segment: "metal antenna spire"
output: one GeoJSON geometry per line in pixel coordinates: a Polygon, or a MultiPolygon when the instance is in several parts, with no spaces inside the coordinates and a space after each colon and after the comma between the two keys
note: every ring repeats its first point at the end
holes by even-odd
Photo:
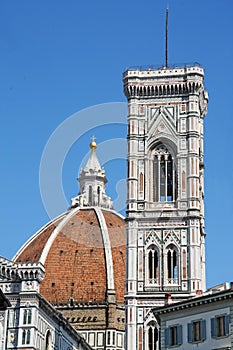
{"type": "Polygon", "coordinates": [[[166,44],[165,57],[165,61],[166,59],[165,64],[166,68],[168,68],[168,6],[166,9],[166,44]]]}

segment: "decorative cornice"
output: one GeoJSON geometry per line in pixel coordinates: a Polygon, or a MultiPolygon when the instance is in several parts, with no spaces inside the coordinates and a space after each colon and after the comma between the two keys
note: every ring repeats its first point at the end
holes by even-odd
{"type": "Polygon", "coordinates": [[[143,98],[174,96],[178,96],[192,94],[200,94],[203,89],[203,83],[192,81],[194,82],[167,83],[169,82],[163,83],[151,84],[148,82],[145,86],[145,82],[142,83],[138,82],[129,82],[124,88],[124,92],[127,98],[132,98],[139,97],[137,98],[145,97],[143,98]]]}
{"type": "Polygon", "coordinates": [[[44,277],[44,266],[39,262],[14,262],[9,260],[2,257],[0,257],[0,275],[3,283],[4,282],[9,282],[30,281],[35,280],[39,282],[41,282],[44,277]]]}
{"type": "Polygon", "coordinates": [[[123,78],[125,95],[129,98],[138,98],[145,97],[147,98],[167,96],[178,96],[193,93],[199,93],[203,88],[203,84],[204,70],[198,65],[195,66],[170,68],[162,67],[155,69],[148,67],[143,69],[139,68],[131,68],[124,72],[123,78]]]}
{"type": "Polygon", "coordinates": [[[172,304],[159,308],[157,308],[153,310],[155,315],[159,315],[174,312],[181,310],[203,305],[210,304],[214,302],[218,302],[233,298],[233,291],[231,288],[230,290],[224,291],[217,293],[205,295],[203,295],[199,297],[193,297],[185,301],[183,301],[172,304]]]}

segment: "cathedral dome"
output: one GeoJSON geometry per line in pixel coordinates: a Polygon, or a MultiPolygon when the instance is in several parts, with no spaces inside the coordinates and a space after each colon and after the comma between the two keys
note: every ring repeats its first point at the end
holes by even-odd
{"type": "Polygon", "coordinates": [[[104,170],[100,165],[96,152],[97,144],[93,141],[90,146],[91,151],[86,166],[81,170],[78,180],[80,184],[80,192],[77,197],[72,199],[72,206],[67,212],[52,220],[27,241],[14,257],[14,261],[21,262],[41,262],[45,268],[45,276],[40,285],[40,293],[49,301],[56,304],[81,303],[93,302],[100,303],[109,301],[120,303],[124,303],[126,238],[124,218],[112,209],[112,202],[105,192],[105,185],[107,181],[104,170]]]}
{"type": "Polygon", "coordinates": [[[94,301],[99,302],[106,301],[109,294],[116,296],[116,302],[124,302],[125,270],[125,225],[123,217],[111,209],[106,209],[98,207],[75,207],[53,220],[36,233],[19,251],[13,260],[20,262],[36,262],[40,261],[45,267],[45,277],[40,286],[40,292],[47,300],[53,303],[68,303],[71,299],[77,302],[90,302],[94,301]]]}

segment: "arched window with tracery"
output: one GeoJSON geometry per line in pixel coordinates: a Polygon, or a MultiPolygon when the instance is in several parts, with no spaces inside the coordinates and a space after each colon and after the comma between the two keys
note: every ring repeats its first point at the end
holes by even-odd
{"type": "Polygon", "coordinates": [[[178,282],[178,252],[176,247],[172,244],[168,246],[166,254],[166,262],[167,280],[168,284],[177,284],[178,282]]]}
{"type": "Polygon", "coordinates": [[[147,248],[146,254],[146,258],[147,278],[147,284],[153,285],[154,284],[158,284],[159,282],[159,256],[157,247],[153,244],[147,248]]]}
{"type": "Polygon", "coordinates": [[[176,172],[174,159],[168,149],[164,145],[160,145],[155,148],[154,167],[154,197],[156,202],[170,202],[175,201],[176,197],[176,172]]]}
{"type": "Polygon", "coordinates": [[[147,329],[147,349],[150,350],[158,350],[158,338],[159,340],[157,324],[153,321],[152,321],[148,324],[147,329]]]}

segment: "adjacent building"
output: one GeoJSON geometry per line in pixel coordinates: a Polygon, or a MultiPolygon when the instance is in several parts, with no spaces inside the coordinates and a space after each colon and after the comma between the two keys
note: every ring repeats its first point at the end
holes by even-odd
{"type": "Polygon", "coordinates": [[[233,349],[233,283],[230,288],[221,286],[220,290],[216,288],[208,291],[202,295],[194,297],[185,301],[170,304],[160,308],[154,309],[154,314],[159,323],[161,334],[161,345],[160,350],[174,349],[187,350],[191,349],[210,350],[229,350],[233,349]]]}

